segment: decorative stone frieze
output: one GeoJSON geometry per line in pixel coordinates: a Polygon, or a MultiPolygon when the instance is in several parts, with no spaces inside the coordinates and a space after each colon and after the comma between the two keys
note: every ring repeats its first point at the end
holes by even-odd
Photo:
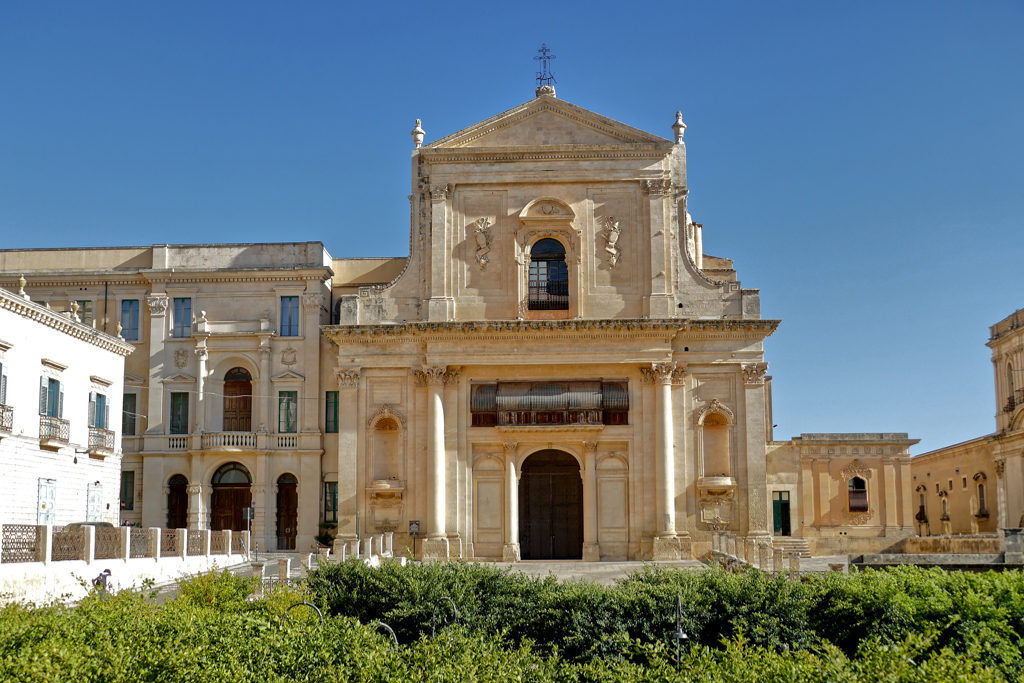
{"type": "Polygon", "coordinates": [[[671,179],[649,179],[640,181],[641,190],[645,196],[661,196],[670,194],[672,187],[671,179]]]}
{"type": "Polygon", "coordinates": [[[148,306],[149,306],[151,315],[156,316],[162,316],[166,314],[166,311],[169,304],[169,298],[166,296],[155,295],[147,297],[146,301],[148,306]]]}
{"type": "Polygon", "coordinates": [[[377,423],[388,418],[392,418],[400,424],[403,429],[406,425],[406,420],[403,414],[388,403],[384,403],[367,421],[367,427],[372,429],[376,427],[377,423]]]}
{"type": "Polygon", "coordinates": [[[851,478],[858,477],[865,479],[870,478],[871,474],[871,470],[862,464],[858,459],[854,459],[852,463],[839,472],[844,481],[849,481],[851,478]]]}
{"type": "Polygon", "coordinates": [[[303,294],[301,298],[302,306],[307,313],[318,312],[323,305],[324,299],[323,295],[317,293],[315,294],[303,294]]]}

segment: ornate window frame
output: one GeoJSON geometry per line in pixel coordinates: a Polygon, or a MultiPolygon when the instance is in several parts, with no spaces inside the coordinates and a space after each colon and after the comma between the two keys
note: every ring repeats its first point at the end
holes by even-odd
{"type": "Polygon", "coordinates": [[[575,226],[577,214],[566,201],[555,197],[543,196],[530,201],[518,215],[522,226],[515,231],[516,258],[518,277],[518,318],[523,320],[530,319],[569,319],[582,317],[581,298],[582,230],[575,226]],[[545,238],[556,239],[566,250],[566,263],[569,281],[569,309],[565,311],[529,311],[528,306],[530,253],[534,244],[545,238]]]}

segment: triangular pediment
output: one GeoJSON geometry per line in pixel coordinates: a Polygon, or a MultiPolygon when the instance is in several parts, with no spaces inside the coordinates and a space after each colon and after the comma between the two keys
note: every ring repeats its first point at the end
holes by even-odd
{"type": "Polygon", "coordinates": [[[271,378],[271,382],[274,382],[304,381],[304,376],[301,375],[292,371],[287,371],[271,378]]]}
{"type": "Polygon", "coordinates": [[[160,381],[164,383],[183,382],[195,382],[196,378],[187,374],[179,372],[171,376],[165,378],[160,381]]]}
{"type": "Polygon", "coordinates": [[[133,374],[134,373],[125,372],[124,377],[124,383],[131,385],[140,385],[144,383],[144,377],[133,374]]]}
{"type": "Polygon", "coordinates": [[[425,146],[426,149],[534,147],[578,145],[595,146],[618,145],[672,146],[672,142],[595,113],[551,96],[545,95],[425,146]]]}

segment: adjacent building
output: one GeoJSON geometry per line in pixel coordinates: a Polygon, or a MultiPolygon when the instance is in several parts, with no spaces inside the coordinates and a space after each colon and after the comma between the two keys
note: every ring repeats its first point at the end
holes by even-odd
{"type": "Polygon", "coordinates": [[[0,521],[5,525],[64,524],[87,521],[119,522],[119,489],[122,480],[120,418],[125,357],[134,350],[130,344],[85,325],[72,313],[58,313],[28,299],[27,295],[0,289],[0,470],[4,475],[4,494],[0,499],[0,521]]]}
{"type": "Polygon", "coordinates": [[[337,546],[371,533],[394,532],[396,549],[429,558],[624,560],[699,556],[709,551],[711,530],[725,530],[826,552],[873,551],[913,532],[907,434],[806,434],[786,442],[774,441],[771,429],[771,383],[762,344],[781,321],[761,318],[759,291],[742,285],[731,260],[704,253],[704,227],[690,216],[683,118],[678,113],[667,140],[558,99],[553,87],[542,86],[531,101],[430,144],[417,121],[411,164],[409,257],[377,259],[333,259],[320,243],[177,245],[106,249],[0,251],[0,286],[11,288],[22,274],[32,299],[54,309],[86,312],[93,327],[118,335],[135,348],[124,373],[124,467],[135,487],[124,495],[124,519],[150,526],[251,529],[262,548],[307,550],[318,532],[331,532],[337,546]]]}

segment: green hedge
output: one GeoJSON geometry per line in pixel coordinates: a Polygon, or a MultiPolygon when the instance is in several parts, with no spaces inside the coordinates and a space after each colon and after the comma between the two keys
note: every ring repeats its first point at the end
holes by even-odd
{"type": "Polygon", "coordinates": [[[182,582],[180,596],[160,606],[146,596],[127,592],[110,598],[93,593],[76,606],[6,607],[0,609],[0,681],[522,681],[577,683],[596,681],[1019,681],[1019,575],[961,575],[908,571],[814,578],[786,584],[755,573],[744,576],[648,571],[613,588],[531,579],[483,567],[439,565],[366,571],[354,564],[316,571],[306,592],[280,588],[264,600],[248,601],[254,582],[224,573],[182,582]],[[675,594],[683,590],[694,643],[684,649],[679,671],[663,630],[671,624],[675,594]],[[455,598],[465,619],[430,636],[430,615],[420,603],[441,593],[455,598]],[[856,649],[850,654],[826,642],[816,630],[833,619],[847,619],[846,633],[880,616],[868,634],[858,632],[856,649]],[[365,623],[375,618],[340,615],[340,604],[358,597],[357,605],[376,606],[402,634],[403,644],[396,648],[389,637],[365,623]],[[288,606],[303,599],[321,600],[331,610],[322,626],[311,609],[297,609],[283,616],[288,606]],[[527,628],[557,639],[533,642],[527,628]],[[935,605],[930,611],[917,611],[923,602],[935,605]],[[490,615],[487,606],[498,605],[500,612],[490,615]],[[879,611],[887,601],[897,606],[879,611]],[[792,602],[795,616],[785,615],[792,602]]]}
{"type": "Polygon", "coordinates": [[[376,570],[354,561],[338,565],[326,565],[310,575],[309,589],[331,614],[355,617],[364,622],[380,620],[391,625],[405,644],[431,632],[431,612],[447,613],[439,601],[446,595],[458,604],[462,624],[473,633],[504,634],[515,643],[532,642],[543,651],[556,647],[563,657],[582,664],[597,659],[635,661],[633,649],[617,635],[649,645],[671,645],[676,595],[683,598],[683,628],[693,643],[717,649],[741,636],[751,645],[778,652],[806,651],[832,645],[852,658],[864,642],[901,643],[911,636],[928,636],[929,651],[974,652],[984,662],[1015,678],[1024,678],[1024,576],[1020,572],[952,573],[908,567],[882,571],[809,575],[796,582],[753,570],[736,575],[715,569],[696,572],[648,567],[610,588],[586,582],[558,582],[553,578],[540,579],[483,565],[460,563],[401,566],[391,562],[376,570]]]}

